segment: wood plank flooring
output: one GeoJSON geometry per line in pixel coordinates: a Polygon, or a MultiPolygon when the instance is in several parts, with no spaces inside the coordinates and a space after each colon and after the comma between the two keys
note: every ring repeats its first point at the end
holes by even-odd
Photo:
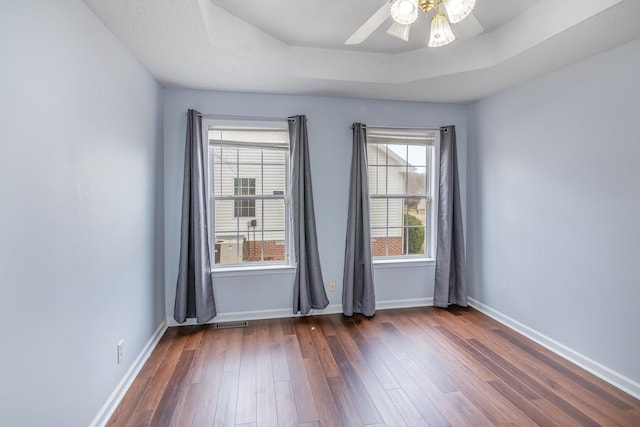
{"type": "Polygon", "coordinates": [[[424,307],[408,309],[378,311],[373,319],[336,315],[253,321],[245,328],[215,330],[212,325],[168,329],[109,422],[107,426],[294,426],[299,427],[328,426],[640,426],[640,401],[628,395],[473,309],[424,307]]]}

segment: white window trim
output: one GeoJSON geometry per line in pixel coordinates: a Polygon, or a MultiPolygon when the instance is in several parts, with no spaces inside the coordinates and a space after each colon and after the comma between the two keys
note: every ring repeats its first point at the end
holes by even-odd
{"type": "MultiPolygon", "coordinates": [[[[433,168],[431,168],[431,197],[433,205],[433,215],[431,215],[431,223],[432,237],[431,241],[426,241],[424,246],[429,245],[429,251],[425,250],[434,256],[416,255],[372,256],[372,263],[375,268],[390,268],[412,266],[431,265],[435,265],[435,259],[437,247],[437,220],[439,196],[440,142],[440,128],[432,129],[426,128],[422,129],[412,128],[378,128],[370,125],[367,130],[368,132],[385,134],[415,136],[417,132],[425,134],[430,133],[434,133],[434,157],[433,168]]],[[[371,202],[371,194],[369,194],[369,199],[371,202]]]]}
{"type": "Polygon", "coordinates": [[[428,258],[424,257],[416,258],[392,257],[387,257],[381,258],[379,257],[373,260],[373,264],[374,268],[379,269],[394,268],[417,267],[422,267],[435,266],[436,261],[435,258],[428,258]]]}
{"type": "MultiPolygon", "coordinates": [[[[296,270],[293,252],[292,228],[290,211],[291,207],[290,202],[290,155],[286,159],[286,166],[285,183],[286,193],[284,198],[285,208],[285,244],[287,249],[285,253],[285,260],[281,262],[256,262],[241,264],[215,264],[215,245],[211,238],[215,231],[215,215],[212,209],[211,182],[211,173],[209,131],[209,127],[234,129],[245,128],[283,130],[288,131],[288,123],[284,120],[280,126],[272,122],[261,123],[256,121],[241,121],[230,119],[221,120],[212,118],[208,119],[202,118],[202,143],[206,154],[205,171],[206,177],[205,190],[207,197],[207,210],[208,214],[207,223],[209,230],[208,240],[210,253],[213,257],[210,270],[214,277],[226,277],[289,273],[296,270]]],[[[252,148],[264,148],[263,146],[257,145],[252,148]]],[[[290,144],[286,150],[290,154],[290,144]]]]}
{"type": "Polygon", "coordinates": [[[296,264],[261,264],[259,265],[236,265],[212,268],[211,272],[213,277],[235,277],[258,276],[269,275],[294,274],[296,269],[296,264]]]}

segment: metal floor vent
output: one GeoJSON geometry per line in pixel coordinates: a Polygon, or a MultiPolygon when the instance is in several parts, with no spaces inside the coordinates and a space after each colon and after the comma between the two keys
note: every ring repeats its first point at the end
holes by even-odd
{"type": "Polygon", "coordinates": [[[227,322],[215,323],[215,329],[219,329],[238,328],[243,328],[248,326],[248,321],[229,321],[231,322],[227,322]]]}

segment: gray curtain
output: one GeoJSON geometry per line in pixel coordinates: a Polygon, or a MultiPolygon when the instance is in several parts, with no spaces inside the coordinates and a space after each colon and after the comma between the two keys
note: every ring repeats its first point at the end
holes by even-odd
{"type": "Polygon", "coordinates": [[[355,313],[361,313],[366,316],[373,316],[375,312],[375,293],[373,279],[369,206],[367,159],[367,145],[366,126],[360,123],[353,123],[353,142],[349,200],[346,242],[343,285],[343,313],[349,317],[355,313]]]}
{"type": "Polygon", "coordinates": [[[439,307],[446,307],[450,304],[454,304],[467,307],[467,294],[465,280],[465,255],[460,195],[458,171],[455,126],[448,126],[441,129],[439,196],[437,224],[437,241],[436,264],[433,305],[439,307]]]}
{"type": "Polygon", "coordinates": [[[187,116],[187,130],[186,134],[182,210],[181,236],[179,266],[174,313],[175,320],[182,323],[188,318],[196,318],[198,323],[204,323],[212,319],[216,314],[211,275],[211,261],[208,240],[207,205],[205,170],[205,149],[202,139],[202,121],[200,113],[194,110],[189,110],[187,116]]]}
{"type": "Polygon", "coordinates": [[[317,245],[317,237],[314,210],[306,117],[302,115],[298,115],[288,119],[291,148],[291,167],[292,171],[291,182],[291,193],[294,251],[297,264],[294,285],[293,314],[299,312],[304,315],[308,314],[311,309],[324,309],[329,303],[325,290],[317,245]]]}

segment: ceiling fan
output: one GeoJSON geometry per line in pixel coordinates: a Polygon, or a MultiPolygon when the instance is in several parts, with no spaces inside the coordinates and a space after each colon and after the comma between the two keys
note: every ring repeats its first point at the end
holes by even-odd
{"type": "Polygon", "coordinates": [[[453,24],[460,39],[465,39],[473,37],[483,32],[483,27],[471,13],[477,0],[389,0],[379,9],[359,28],[345,41],[346,45],[360,44],[365,40],[390,17],[394,18],[391,27],[387,30],[387,34],[408,42],[411,25],[417,20],[421,10],[426,15],[434,12],[431,18],[430,34],[428,43],[428,47],[439,47],[453,42],[456,38],[449,23],[453,24]]]}

